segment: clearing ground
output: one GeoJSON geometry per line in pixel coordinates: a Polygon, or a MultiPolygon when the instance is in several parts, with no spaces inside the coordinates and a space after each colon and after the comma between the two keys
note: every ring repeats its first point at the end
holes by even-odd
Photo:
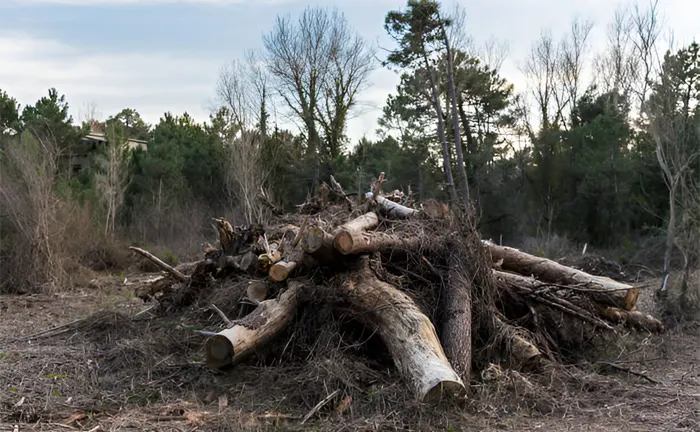
{"type": "MultiPolygon", "coordinates": [[[[413,403],[397,378],[393,389],[382,387],[390,368],[378,362],[374,373],[378,379],[367,382],[353,400],[347,397],[333,407],[326,407],[301,424],[303,418],[332,388],[325,389],[328,377],[341,373],[331,359],[310,358],[305,365],[269,363],[263,366],[241,365],[229,373],[211,372],[201,365],[201,350],[206,336],[198,334],[184,322],[165,324],[150,320],[148,312],[129,318],[148,308],[118,277],[103,277],[90,288],[58,295],[0,296],[0,431],[48,430],[120,431],[299,430],[443,430],[640,431],[700,431],[700,325],[671,326],[663,335],[630,334],[620,339],[614,352],[608,347],[598,358],[644,375],[638,376],[600,364],[579,366],[576,379],[542,385],[545,380],[514,374],[487,376],[473,387],[472,402],[464,406],[432,408],[413,403]],[[158,325],[164,327],[161,352],[145,349],[142,328],[158,325]],[[22,338],[87,317],[57,334],[47,334],[27,341],[22,338]],[[189,358],[175,358],[168,353],[174,347],[188,346],[189,358]],[[189,338],[172,337],[174,327],[189,338]]],[[[654,308],[649,289],[640,297],[640,308],[654,308]]]]}

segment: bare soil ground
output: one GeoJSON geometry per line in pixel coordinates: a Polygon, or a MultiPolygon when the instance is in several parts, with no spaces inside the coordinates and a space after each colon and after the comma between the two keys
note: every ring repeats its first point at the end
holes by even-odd
{"type": "MultiPolygon", "coordinates": [[[[573,366],[571,379],[536,377],[490,371],[472,386],[471,402],[463,406],[425,407],[411,402],[397,377],[393,381],[384,379],[394,374],[386,364],[375,364],[376,380],[365,383],[361,391],[319,411],[302,425],[302,419],[326,393],[330,393],[324,373],[341,374],[332,359],[308,359],[315,366],[275,363],[241,365],[229,373],[213,373],[201,366],[201,348],[206,336],[196,334],[183,323],[161,323],[127,318],[150,306],[135,298],[119,278],[104,276],[96,287],[58,295],[0,296],[0,431],[68,431],[319,430],[388,430],[639,431],[700,431],[700,327],[697,323],[672,326],[664,335],[628,334],[600,352],[590,355],[619,367],[614,370],[602,363],[573,366]],[[160,353],[145,348],[140,338],[144,326],[169,326],[182,326],[191,337],[169,339],[171,333],[151,330],[153,335],[163,334],[160,353]],[[87,317],[92,317],[56,334],[27,341],[22,338],[87,317]],[[169,347],[176,347],[188,355],[176,357],[169,354],[169,347]],[[631,375],[619,368],[627,368],[644,376],[631,375]]],[[[652,295],[645,291],[640,302],[647,312],[654,312],[652,295]]]]}

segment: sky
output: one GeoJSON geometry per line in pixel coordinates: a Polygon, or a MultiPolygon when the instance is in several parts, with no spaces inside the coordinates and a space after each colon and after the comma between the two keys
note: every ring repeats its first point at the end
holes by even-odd
{"type": "MultiPolygon", "coordinates": [[[[103,119],[125,108],[135,108],[148,123],[156,123],[166,110],[178,115],[187,112],[198,121],[207,121],[220,68],[238,57],[242,59],[246,49],[262,49],[262,35],[270,30],[277,15],[296,16],[308,6],[336,7],[362,36],[379,48],[379,56],[392,45],[382,26],[387,11],[403,8],[406,0],[7,0],[0,0],[0,87],[24,105],[32,104],[52,87],[65,94],[75,120],[81,121],[91,105],[103,119]]],[[[520,68],[532,44],[544,29],[550,29],[555,37],[566,32],[574,16],[592,20],[591,49],[595,52],[604,48],[606,27],[618,6],[628,4],[628,0],[454,0],[442,2],[447,10],[457,3],[467,11],[466,30],[477,48],[492,39],[508,46],[508,55],[500,72],[521,91],[527,89],[520,68]]],[[[362,110],[349,121],[348,134],[354,142],[364,136],[373,137],[382,106],[399,81],[396,73],[380,68],[371,73],[369,87],[360,96],[362,110]]],[[[689,0],[659,0],[664,25],[672,30],[676,47],[691,43],[696,37],[700,3],[689,0]]],[[[665,44],[669,33],[662,34],[665,44]]],[[[639,0],[641,6],[646,6],[646,0],[639,0]]]]}

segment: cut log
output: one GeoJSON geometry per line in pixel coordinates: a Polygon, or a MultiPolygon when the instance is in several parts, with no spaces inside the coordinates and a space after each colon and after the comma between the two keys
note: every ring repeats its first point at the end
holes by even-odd
{"type": "Polygon", "coordinates": [[[350,274],[337,291],[338,295],[350,304],[359,321],[371,329],[376,329],[391,354],[398,369],[419,401],[428,402],[438,402],[451,396],[461,396],[465,394],[465,387],[461,378],[453,369],[445,355],[432,323],[426,315],[422,313],[410,297],[393,286],[378,279],[369,268],[367,256],[360,259],[360,269],[350,274]]]}
{"type": "Polygon", "coordinates": [[[632,310],[636,303],[638,295],[638,288],[604,277],[591,275],[582,271],[571,268],[545,258],[537,257],[509,247],[499,246],[487,241],[484,241],[490,252],[494,262],[500,262],[501,269],[527,276],[533,276],[544,283],[570,285],[570,289],[584,292],[597,302],[605,305],[617,307],[626,310],[632,310]]]}
{"type": "Polygon", "coordinates": [[[518,332],[516,328],[506,323],[496,316],[494,320],[498,336],[502,340],[505,350],[509,356],[509,363],[514,367],[524,370],[539,370],[546,364],[546,360],[541,352],[534,343],[530,341],[518,332]]]}
{"type": "Polygon", "coordinates": [[[344,230],[338,232],[334,238],[334,249],[344,255],[353,255],[376,252],[387,253],[393,251],[401,251],[406,252],[420,249],[423,245],[425,239],[419,236],[406,237],[402,238],[397,235],[375,231],[350,231],[344,230]]]}
{"type": "Polygon", "coordinates": [[[472,347],[471,327],[472,321],[472,308],[471,281],[459,256],[452,255],[449,262],[450,268],[445,289],[445,295],[443,299],[442,342],[447,357],[464,382],[469,382],[471,373],[472,347]]]}
{"type": "Polygon", "coordinates": [[[284,259],[271,266],[269,270],[269,274],[272,280],[276,282],[280,282],[286,280],[288,277],[296,268],[301,266],[305,254],[301,248],[295,248],[284,259]]]}
{"type": "Polygon", "coordinates": [[[368,192],[365,197],[375,201],[380,211],[385,215],[389,217],[399,218],[403,218],[403,219],[420,216],[422,212],[418,210],[407,207],[372,192],[368,192]]]}
{"type": "Polygon", "coordinates": [[[340,226],[337,230],[340,231],[363,231],[370,230],[376,228],[379,224],[379,220],[377,214],[374,212],[368,212],[340,226]]]}
{"type": "Polygon", "coordinates": [[[264,281],[254,280],[249,282],[246,293],[247,298],[255,301],[260,302],[264,301],[267,295],[267,286],[264,281]]]}
{"type": "Polygon", "coordinates": [[[305,233],[302,239],[301,246],[305,253],[312,254],[324,248],[324,245],[332,247],[333,243],[333,237],[322,229],[317,227],[310,227],[305,233]]]}
{"type": "Polygon", "coordinates": [[[292,320],[303,291],[304,284],[297,281],[291,281],[286,291],[282,293],[278,299],[265,300],[251,313],[235,323],[233,327],[224,330],[209,339],[206,344],[206,364],[212,368],[220,368],[236,364],[279,335],[292,320]]]}
{"type": "Polygon", "coordinates": [[[648,331],[652,333],[664,333],[664,325],[657,319],[652,316],[639,311],[629,311],[613,307],[599,307],[599,314],[613,322],[625,324],[629,327],[648,331]]]}

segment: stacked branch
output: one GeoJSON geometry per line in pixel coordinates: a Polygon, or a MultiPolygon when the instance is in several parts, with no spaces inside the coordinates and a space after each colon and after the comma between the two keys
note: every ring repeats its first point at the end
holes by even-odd
{"type": "Polygon", "coordinates": [[[158,265],[165,274],[148,282],[148,297],[156,291],[187,289],[228,277],[234,273],[251,277],[245,299],[256,308],[239,320],[231,321],[220,311],[225,327],[206,342],[207,364],[214,368],[230,367],[250,357],[279,338],[283,339],[298,310],[314,299],[308,294],[313,286],[321,286],[337,304],[381,337],[406,383],[419,401],[437,401],[465,394],[465,383],[470,382],[474,352],[472,334],[488,335],[511,365],[540,369],[553,361],[558,350],[557,328],[563,320],[593,331],[610,331],[620,324],[644,331],[661,332],[664,326],[656,319],[636,310],[638,287],[593,275],[515,249],[480,241],[472,225],[449,213],[445,205],[433,200],[412,207],[410,196],[394,190],[388,197],[381,193],[383,173],[358,205],[349,198],[334,178],[318,187],[318,193],[298,208],[301,215],[287,217],[285,223],[265,229],[260,226],[236,227],[223,218],[216,218],[219,245],[206,248],[204,260],[189,266],[187,273],[174,269],[143,250],[133,249],[158,265]],[[337,222],[338,211],[345,212],[346,218],[337,222]],[[473,262],[476,255],[486,266],[473,262]]]}

